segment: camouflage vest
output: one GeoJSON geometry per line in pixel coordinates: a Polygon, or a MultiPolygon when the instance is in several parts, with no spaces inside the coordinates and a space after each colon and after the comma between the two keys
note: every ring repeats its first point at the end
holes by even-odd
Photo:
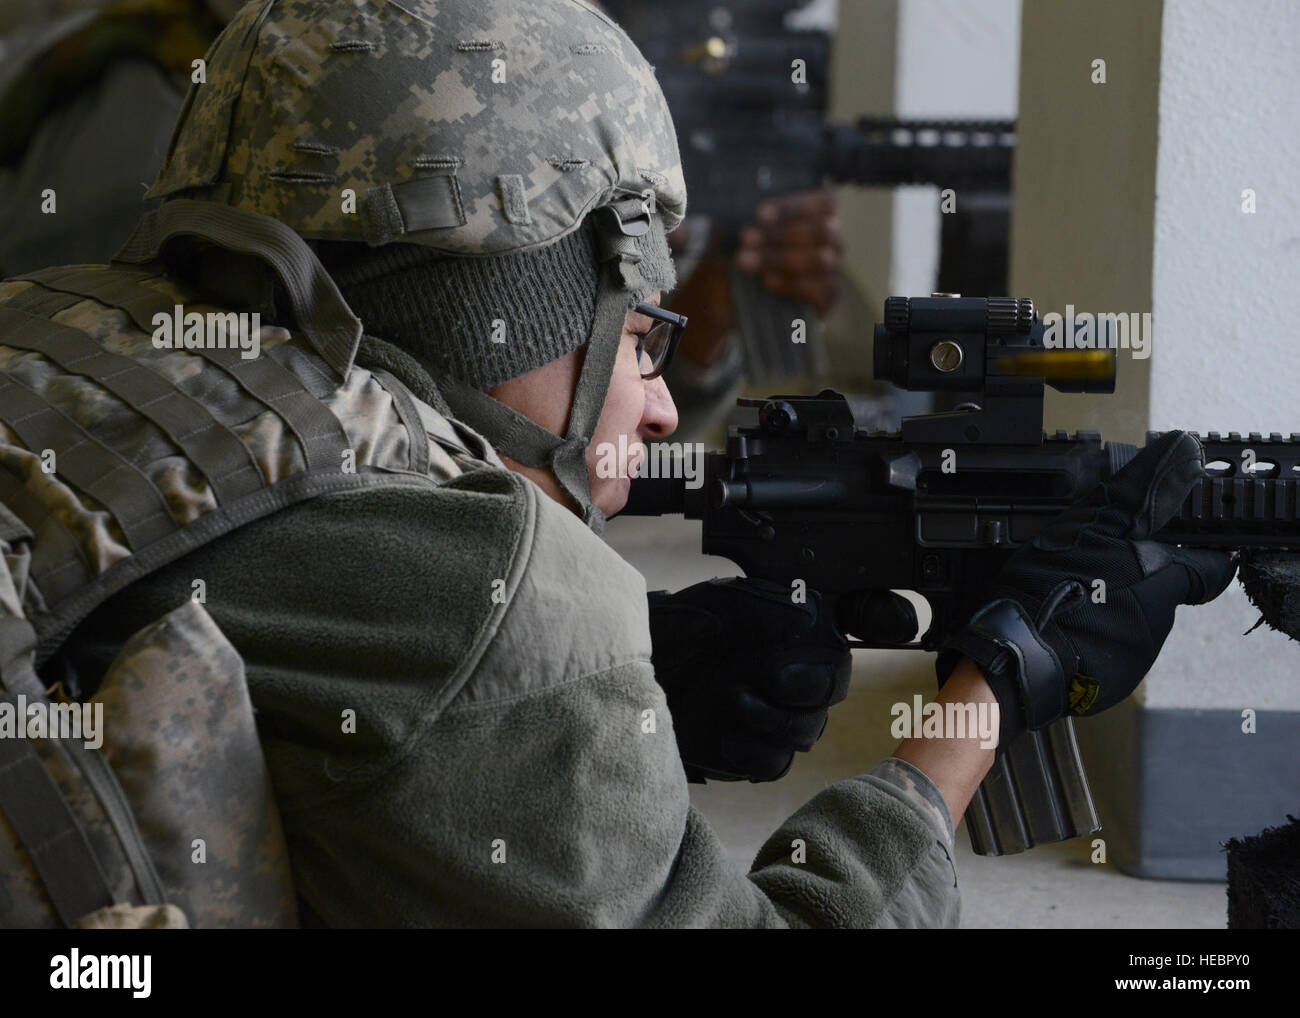
{"type": "Polygon", "coordinates": [[[0,926],[283,926],[297,923],[287,855],[238,654],[205,610],[200,580],[190,599],[128,640],[89,702],[74,703],[36,675],[80,622],[113,592],[238,527],[317,495],[376,486],[435,486],[493,455],[385,372],[351,365],[361,328],[334,293],[322,301],[341,305],[339,329],[317,317],[305,331],[262,324],[258,357],[236,348],[157,349],[159,314],[222,312],[168,275],[122,266],[49,268],[0,283],[0,790],[0,926]]]}

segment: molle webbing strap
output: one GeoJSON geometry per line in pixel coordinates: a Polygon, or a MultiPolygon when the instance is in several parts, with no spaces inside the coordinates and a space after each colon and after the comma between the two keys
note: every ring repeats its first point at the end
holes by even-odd
{"type": "Polygon", "coordinates": [[[84,300],[80,295],[48,290],[38,286],[33,286],[8,300],[3,306],[8,307],[20,308],[39,318],[46,319],[84,300]]]}
{"type": "MultiPolygon", "coordinates": [[[[308,468],[337,467],[348,442],[340,422],[306,389],[299,378],[268,355],[245,359],[238,350],[200,348],[192,351],[227,372],[251,396],[283,419],[302,449],[308,468]]],[[[140,285],[158,274],[133,269],[47,269],[18,277],[51,288],[93,299],[126,312],[140,329],[149,333],[153,327],[153,316],[158,313],[172,314],[175,303],[167,294],[140,285]]]]}
{"type": "Polygon", "coordinates": [[[37,352],[69,372],[92,379],[162,430],[207,478],[218,501],[226,501],[252,492],[264,484],[264,478],[247,446],[233,431],[216,421],[202,405],[179,390],[172,382],[129,357],[110,353],[80,329],[33,317],[11,303],[0,307],[0,340],[5,346],[37,352]],[[36,332],[36,338],[26,339],[23,332],[36,332]]]}
{"type": "Polygon", "coordinates": [[[77,766],[82,776],[95,795],[111,827],[136,882],[141,898],[141,903],[147,905],[165,904],[166,896],[164,888],[135,819],[134,812],[123,789],[107,759],[101,751],[93,749],[74,739],[58,740],[58,746],[77,766]]]}
{"type": "MultiPolygon", "coordinates": [[[[70,927],[82,916],[113,903],[106,878],[81,826],[30,740],[4,737],[0,742],[0,809],[29,855],[63,924],[70,927]]],[[[33,669],[33,656],[37,641],[33,627],[25,618],[0,614],[0,699],[17,712],[17,694],[44,699],[44,691],[33,669]]],[[[32,538],[31,529],[0,503],[0,539],[9,547],[32,538]]]]}
{"type": "MultiPolygon", "coordinates": [[[[30,856],[63,924],[71,927],[81,917],[114,902],[104,873],[79,821],[31,742],[25,739],[0,739],[0,806],[30,856]]],[[[163,904],[163,886],[145,847],[126,796],[103,754],[74,739],[47,738],[50,749],[76,765],[102,808],[136,880],[145,904],[163,904]]],[[[32,665],[38,637],[27,618],[0,614],[0,697],[16,710],[18,694],[30,704],[51,705],[32,665]]],[[[32,540],[32,530],[0,503],[0,536],[8,547],[32,540]]]]}
{"type": "MultiPolygon", "coordinates": [[[[143,286],[146,281],[160,277],[158,273],[140,270],[108,269],[101,267],[70,266],[48,268],[24,274],[14,278],[39,284],[43,288],[76,296],[80,299],[89,298],[124,311],[143,332],[152,333],[154,329],[154,315],[162,312],[170,317],[176,302],[168,294],[143,286]]],[[[18,297],[25,297],[33,292],[29,290],[18,297]]]]}
{"type": "MultiPolygon", "coordinates": [[[[102,870],[81,826],[31,743],[25,739],[0,739],[0,808],[30,857],[63,924],[72,928],[80,917],[112,904],[113,898],[102,870]]],[[[5,691],[0,698],[17,709],[14,695],[5,691]]]]}
{"type": "Polygon", "coordinates": [[[408,472],[391,473],[364,467],[352,475],[339,470],[296,473],[252,495],[228,505],[220,506],[147,548],[113,564],[90,585],[80,589],[32,620],[39,639],[36,655],[37,667],[43,664],[82,621],[103,602],[121,590],[174,561],[240,527],[288,507],[327,494],[371,488],[425,488],[438,486],[437,479],[408,472]]]}
{"type": "Polygon", "coordinates": [[[157,261],[167,240],[184,235],[201,237],[229,250],[258,257],[271,268],[287,292],[299,329],[341,380],[347,379],[362,333],[361,323],[350,310],[335,285],[304,240],[285,224],[263,215],[190,199],[173,199],[144,215],[135,231],[115,257],[114,262],[141,264],[157,261]]]}
{"type": "MultiPolygon", "coordinates": [[[[100,573],[78,536],[13,472],[0,471],[0,498],[40,537],[32,554],[32,582],[46,608],[31,620],[39,636],[37,663],[47,659],[80,621],[111,595],[166,564],[240,526],[318,494],[375,486],[430,484],[428,436],[404,387],[392,376],[382,379],[409,437],[410,458],[384,466],[343,474],[343,453],[351,446],[342,422],[295,371],[313,370],[326,388],[337,384],[310,354],[295,359],[292,370],[270,355],[245,360],[237,349],[196,350],[283,421],[303,450],[304,468],[270,486],[246,444],[218,420],[206,404],[186,396],[154,372],[147,361],[114,355],[72,325],[36,319],[20,307],[46,301],[34,286],[0,304],[0,327],[13,331],[18,348],[34,350],[68,373],[90,378],[115,394],[140,417],[166,426],[188,459],[212,479],[217,506],[182,528],[168,509],[164,494],[133,463],[94,438],[14,374],[0,373],[0,415],[30,451],[57,450],[57,478],[95,499],[117,518],[132,553],[100,573]],[[175,398],[182,398],[188,423],[183,426],[175,398]]],[[[76,283],[82,297],[131,308],[136,316],[173,306],[169,295],[141,285],[148,273],[102,269],[55,270],[34,274],[38,288],[55,289],[76,283]]]]}
{"type": "Polygon", "coordinates": [[[100,441],[12,375],[0,375],[0,420],[4,420],[29,450],[37,454],[48,448],[56,453],[56,472],[66,482],[94,498],[114,516],[129,546],[133,549],[141,548],[175,531],[178,525],[168,507],[164,494],[143,470],[100,441]]]}
{"type": "MultiPolygon", "coordinates": [[[[103,753],[75,739],[49,738],[51,747],[77,768],[99,803],[136,882],[143,905],[165,904],[165,891],[142,837],[126,794],[103,753]]],[[[59,840],[75,847],[80,840],[93,855],[79,822],[55,784],[37,781],[30,783],[28,795],[40,798],[43,812],[57,817],[61,810],[67,810],[80,839],[60,823],[59,840]]],[[[26,657],[5,675],[5,698],[11,701],[15,693],[24,695],[28,704],[50,702],[30,665],[31,657],[26,657]]],[[[93,905],[74,915],[72,923],[60,913],[66,925],[73,925],[76,919],[101,906],[93,905]]],[[[26,756],[35,760],[48,780],[49,773],[34,750],[26,756]]],[[[5,619],[6,624],[19,624],[32,632],[30,625],[23,619],[5,619]]],[[[9,776],[0,776],[0,788],[7,789],[9,776]]],[[[51,877],[41,870],[42,879],[49,890],[51,877]]],[[[35,644],[34,634],[26,652],[29,656],[35,644]]],[[[29,780],[35,774],[24,764],[29,780]]],[[[103,881],[102,870],[97,865],[94,869],[103,881]]],[[[65,875],[54,874],[56,880],[66,880],[65,875]]],[[[112,904],[111,896],[104,904],[112,904]]]]}
{"type": "Polygon", "coordinates": [[[266,355],[250,359],[243,358],[238,350],[201,349],[196,352],[231,375],[239,385],[283,419],[301,446],[308,470],[340,468],[343,451],[349,448],[347,436],[338,418],[308,390],[297,376],[266,355]]]}

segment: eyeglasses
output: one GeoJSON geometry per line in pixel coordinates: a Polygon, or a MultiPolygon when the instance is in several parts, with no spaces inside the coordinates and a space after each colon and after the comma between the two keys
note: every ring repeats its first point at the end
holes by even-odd
{"type": "Polygon", "coordinates": [[[638,360],[642,367],[642,380],[657,379],[669,365],[677,349],[689,318],[649,303],[640,303],[635,306],[635,311],[654,320],[655,324],[640,339],[637,350],[638,360]],[[647,357],[650,368],[646,369],[647,357]]]}

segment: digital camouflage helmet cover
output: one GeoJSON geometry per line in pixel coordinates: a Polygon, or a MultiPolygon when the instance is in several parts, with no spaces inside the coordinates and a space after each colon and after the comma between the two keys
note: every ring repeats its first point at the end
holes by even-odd
{"type": "MultiPolygon", "coordinates": [[[[567,435],[561,439],[458,379],[436,379],[457,416],[484,433],[498,450],[529,466],[550,466],[589,524],[599,531],[604,521],[591,503],[585,456],[607,393],[624,317],[630,305],[675,282],[665,235],[682,221],[686,193],[674,128],[652,68],[614,22],[579,0],[266,0],[246,5],[207,54],[206,81],[193,84],[173,133],[167,158],[148,197],[170,199],[160,211],[176,206],[168,232],[204,233],[183,222],[201,202],[283,222],[301,238],[372,245],[418,244],[450,256],[477,258],[538,250],[565,238],[594,214],[605,271],[567,435]]],[[[239,243],[241,250],[278,246],[256,228],[257,243],[239,243]]],[[[465,343],[491,344],[487,335],[463,337],[465,343]]]]}

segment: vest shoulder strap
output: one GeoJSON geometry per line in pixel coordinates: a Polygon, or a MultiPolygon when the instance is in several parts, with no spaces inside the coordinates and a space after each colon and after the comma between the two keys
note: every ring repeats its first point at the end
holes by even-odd
{"type": "Polygon", "coordinates": [[[469,468],[471,456],[452,427],[429,428],[430,418],[446,422],[418,401],[393,374],[354,366],[342,380],[305,337],[216,307],[172,278],[150,270],[77,266],[42,270],[0,283],[0,500],[36,535],[30,579],[45,608],[31,617],[39,637],[38,664],[48,658],[72,629],[106,598],[158,568],[244,524],[322,494],[378,486],[434,486],[469,468]]]}

